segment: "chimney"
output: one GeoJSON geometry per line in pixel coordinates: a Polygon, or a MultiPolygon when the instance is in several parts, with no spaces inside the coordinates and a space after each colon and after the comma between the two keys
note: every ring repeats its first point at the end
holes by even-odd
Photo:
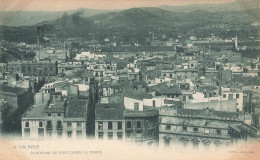
{"type": "Polygon", "coordinates": [[[39,38],[40,34],[40,26],[37,26],[37,49],[39,47],[40,43],[40,38],[39,40],[40,36],[39,38]]]}

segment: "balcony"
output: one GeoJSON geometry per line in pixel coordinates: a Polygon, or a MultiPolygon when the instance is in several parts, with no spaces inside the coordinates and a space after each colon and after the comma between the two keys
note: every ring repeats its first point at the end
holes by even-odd
{"type": "Polygon", "coordinates": [[[46,130],[52,130],[52,125],[47,125],[46,128],[46,130]]]}
{"type": "Polygon", "coordinates": [[[63,128],[63,126],[61,125],[57,125],[56,129],[57,127],[57,130],[62,130],[63,128]]]}

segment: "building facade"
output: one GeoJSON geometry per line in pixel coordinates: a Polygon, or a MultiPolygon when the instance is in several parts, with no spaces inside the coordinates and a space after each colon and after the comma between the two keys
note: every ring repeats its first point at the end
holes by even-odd
{"type": "Polygon", "coordinates": [[[159,114],[160,123],[159,126],[159,147],[178,145],[186,147],[187,146],[191,146],[195,148],[202,146],[208,147],[211,146],[229,145],[233,143],[233,139],[229,127],[232,125],[236,125],[243,124],[245,117],[237,112],[230,112],[216,111],[212,109],[204,108],[206,109],[188,109],[173,107],[164,107],[160,109],[159,114]]]}

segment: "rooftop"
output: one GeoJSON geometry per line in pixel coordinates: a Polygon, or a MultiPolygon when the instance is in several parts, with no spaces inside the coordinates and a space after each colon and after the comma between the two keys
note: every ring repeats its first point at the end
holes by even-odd
{"type": "Polygon", "coordinates": [[[199,89],[200,92],[209,91],[213,91],[219,89],[217,87],[213,86],[200,86],[199,89]]]}
{"type": "Polygon", "coordinates": [[[98,104],[96,107],[96,115],[95,119],[98,120],[122,120],[124,119],[123,114],[124,109],[124,105],[120,103],[109,103],[105,104],[98,104]]]}
{"type": "MultiPolygon", "coordinates": [[[[239,113],[235,112],[217,111],[216,111],[212,109],[207,108],[203,109],[192,109],[178,108],[174,108],[172,109],[177,110],[177,112],[175,116],[188,117],[199,117],[206,118],[223,119],[229,119],[237,120],[239,117],[239,113]]],[[[163,107],[161,110],[167,109],[163,107]]]]}
{"type": "Polygon", "coordinates": [[[125,109],[124,114],[125,117],[141,117],[154,116],[158,114],[158,110],[156,108],[149,106],[143,106],[143,111],[139,111],[135,110],[125,109]]]}
{"type": "Polygon", "coordinates": [[[70,99],[69,101],[68,99],[66,113],[66,118],[85,118],[87,110],[88,101],[87,101],[83,99],[70,99]]]}
{"type": "Polygon", "coordinates": [[[44,104],[40,104],[34,105],[28,108],[26,112],[23,114],[22,118],[29,118],[30,120],[30,118],[34,119],[32,118],[37,119],[44,118],[45,114],[44,116],[45,113],[44,110],[47,105],[47,103],[42,103],[44,104]]]}
{"type": "Polygon", "coordinates": [[[161,94],[181,94],[181,90],[179,86],[177,85],[169,85],[166,83],[160,83],[160,84],[153,86],[149,87],[149,90],[155,91],[161,94]]]}
{"type": "Polygon", "coordinates": [[[126,92],[124,96],[130,98],[141,100],[146,99],[151,99],[152,97],[152,95],[147,93],[148,92],[142,91],[130,91],[126,92]]]}
{"type": "Polygon", "coordinates": [[[57,101],[59,102],[49,103],[50,104],[46,105],[45,112],[64,112],[65,108],[65,105],[66,101],[57,101]]]}
{"type": "Polygon", "coordinates": [[[27,92],[27,90],[23,88],[16,87],[12,87],[4,85],[0,85],[0,92],[12,93],[13,94],[20,95],[26,92],[27,92]]]}

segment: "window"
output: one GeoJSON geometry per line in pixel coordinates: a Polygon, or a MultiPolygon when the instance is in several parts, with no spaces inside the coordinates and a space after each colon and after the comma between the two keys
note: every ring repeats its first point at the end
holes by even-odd
{"type": "Polygon", "coordinates": [[[226,94],[223,94],[223,98],[226,98],[226,94]]]}
{"type": "Polygon", "coordinates": [[[134,103],[134,110],[139,111],[139,103],[134,103]]]}
{"type": "Polygon", "coordinates": [[[155,100],[153,100],[153,107],[155,107],[155,100]]]}
{"type": "Polygon", "coordinates": [[[170,78],[172,78],[172,74],[170,74],[170,78]]]}
{"type": "Polygon", "coordinates": [[[171,128],[171,126],[170,125],[166,125],[166,130],[170,130],[171,128]]]}
{"type": "Polygon", "coordinates": [[[195,65],[191,64],[191,68],[192,67],[195,65]]]}
{"type": "Polygon", "coordinates": [[[209,134],[210,133],[210,129],[205,128],[204,131],[205,134],[209,134]]]}
{"type": "Polygon", "coordinates": [[[131,121],[127,121],[127,128],[131,128],[131,121]]]}
{"type": "Polygon", "coordinates": [[[98,130],[103,130],[103,122],[98,122],[98,130]]]}
{"type": "Polygon", "coordinates": [[[30,128],[25,128],[24,131],[24,136],[26,137],[30,137],[30,128]]]}
{"type": "Polygon", "coordinates": [[[186,132],[187,131],[187,127],[185,126],[183,126],[182,129],[182,131],[186,132]]]}
{"type": "Polygon", "coordinates": [[[81,122],[77,122],[77,127],[81,127],[82,125],[82,123],[81,122]]]}
{"type": "Polygon", "coordinates": [[[67,122],[67,127],[71,127],[72,125],[72,123],[71,122],[67,122]]]}
{"type": "Polygon", "coordinates": [[[61,121],[57,121],[57,129],[62,129],[62,122],[61,121]]]}
{"type": "Polygon", "coordinates": [[[236,98],[238,99],[239,98],[239,94],[236,94],[236,98]]]}
{"type": "Polygon", "coordinates": [[[193,128],[193,132],[198,132],[198,128],[194,127],[196,128],[193,128]]]}
{"type": "Polygon", "coordinates": [[[41,122],[39,122],[39,127],[43,127],[43,123],[41,122]]]}
{"type": "Polygon", "coordinates": [[[51,113],[48,113],[48,117],[51,117],[51,113]]]}
{"type": "Polygon", "coordinates": [[[29,127],[29,122],[26,122],[25,125],[25,127],[29,127]]]}
{"type": "Polygon", "coordinates": [[[51,121],[47,121],[47,125],[46,128],[48,129],[52,129],[52,125],[51,121]]]}
{"type": "Polygon", "coordinates": [[[219,129],[217,129],[216,132],[219,136],[221,134],[221,130],[219,129]]]}
{"type": "Polygon", "coordinates": [[[141,121],[137,121],[137,128],[141,128],[141,121]]]}
{"type": "Polygon", "coordinates": [[[70,138],[71,138],[72,134],[72,131],[67,131],[67,137],[70,138]]]}
{"type": "Polygon", "coordinates": [[[42,128],[38,128],[38,137],[43,137],[44,135],[44,129],[42,128]]]}
{"type": "Polygon", "coordinates": [[[184,94],[183,99],[183,101],[186,102],[186,96],[184,94]]]}
{"type": "Polygon", "coordinates": [[[170,140],[169,139],[165,139],[164,141],[164,145],[167,146],[169,146],[170,142],[170,140]]]}
{"type": "Polygon", "coordinates": [[[122,122],[118,122],[118,130],[122,130],[122,122]]]}
{"type": "Polygon", "coordinates": [[[81,137],[82,137],[82,130],[77,130],[77,132],[76,133],[78,138],[81,137]]]}
{"type": "Polygon", "coordinates": [[[108,122],[108,130],[112,130],[113,129],[112,122],[108,122]]]}
{"type": "Polygon", "coordinates": [[[166,74],[163,74],[164,77],[166,77],[166,74]]]}
{"type": "Polygon", "coordinates": [[[108,140],[112,140],[113,138],[113,132],[108,132],[108,140]]]}
{"type": "Polygon", "coordinates": [[[117,138],[118,140],[122,140],[122,137],[123,133],[121,132],[117,132],[117,138]]]}
{"type": "Polygon", "coordinates": [[[99,139],[103,139],[103,137],[104,133],[102,132],[98,132],[98,137],[99,139]]]}
{"type": "Polygon", "coordinates": [[[61,116],[61,113],[58,113],[57,116],[61,116]]]}

